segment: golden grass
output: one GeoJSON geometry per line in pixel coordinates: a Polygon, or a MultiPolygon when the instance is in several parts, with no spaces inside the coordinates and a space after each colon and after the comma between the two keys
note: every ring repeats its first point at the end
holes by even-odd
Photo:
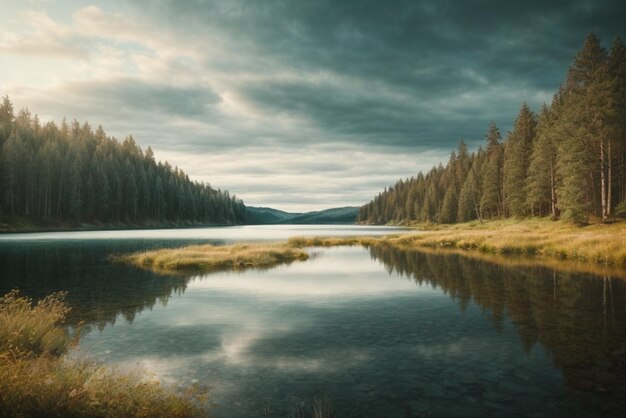
{"type": "Polygon", "coordinates": [[[381,237],[319,238],[294,238],[288,241],[293,247],[348,245],[358,245],[369,246],[384,245],[404,249],[443,249],[476,252],[486,254],[528,256],[569,260],[621,267],[626,267],[626,222],[610,224],[597,224],[584,227],[580,227],[567,223],[535,218],[527,220],[507,220],[486,222],[481,224],[476,222],[450,225],[426,225],[426,229],[399,235],[393,235],[381,237]]]}
{"type": "Polygon", "coordinates": [[[606,266],[605,272],[613,268],[626,269],[626,222],[607,224],[597,224],[581,227],[564,222],[534,218],[525,220],[508,219],[481,223],[476,222],[448,225],[420,225],[418,231],[386,236],[340,237],[297,237],[281,243],[238,244],[221,246],[197,245],[174,249],[165,249],[114,257],[117,261],[164,273],[181,273],[232,270],[240,270],[250,268],[269,268],[279,264],[308,259],[308,255],[304,248],[311,247],[352,246],[358,245],[367,247],[383,245],[401,249],[426,249],[462,251],[471,254],[532,257],[533,262],[549,263],[555,268],[559,260],[568,260],[567,269],[585,272],[601,272],[596,266],[606,266]],[[584,266],[596,265],[592,269],[584,266]]]}
{"type": "Polygon", "coordinates": [[[120,372],[93,362],[77,359],[68,359],[63,355],[74,340],[61,326],[69,309],[63,300],[64,294],[54,294],[33,305],[31,300],[20,296],[15,290],[0,298],[0,416],[33,417],[47,416],[140,417],[184,417],[207,416],[205,394],[193,387],[183,394],[162,386],[156,380],[148,380],[138,372],[120,372]]]}
{"type": "Polygon", "coordinates": [[[65,296],[64,292],[55,293],[37,302],[34,306],[29,298],[19,296],[18,292],[13,290],[0,298],[0,353],[12,353],[16,355],[61,355],[67,350],[72,341],[65,330],[59,326],[63,321],[69,310],[64,301],[65,296]]]}
{"type": "Polygon", "coordinates": [[[167,273],[171,274],[195,272],[210,272],[232,270],[261,269],[273,267],[277,265],[299,261],[307,260],[309,256],[307,252],[299,248],[282,243],[276,244],[266,244],[241,244],[217,246],[213,245],[195,245],[179,248],[154,250],[113,257],[113,261],[152,270],[159,273],[167,273]]]}
{"type": "Polygon", "coordinates": [[[579,227],[568,223],[551,221],[547,219],[531,219],[527,220],[509,220],[481,223],[469,223],[446,226],[440,228],[402,236],[386,240],[389,245],[405,248],[448,248],[504,255],[527,255],[580,261],[622,267],[626,267],[626,222],[610,224],[597,224],[584,227],[579,227]]]}

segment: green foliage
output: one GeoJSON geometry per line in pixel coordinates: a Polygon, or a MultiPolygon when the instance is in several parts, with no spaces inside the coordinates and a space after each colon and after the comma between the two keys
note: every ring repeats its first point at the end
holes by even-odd
{"type": "Polygon", "coordinates": [[[479,175],[481,168],[478,161],[476,161],[463,185],[463,187],[459,196],[457,215],[458,222],[465,222],[476,218],[479,214],[480,193],[479,180],[479,175]]]}
{"type": "Polygon", "coordinates": [[[626,200],[626,49],[620,39],[616,39],[609,53],[601,45],[596,35],[590,33],[569,70],[566,81],[556,94],[550,106],[544,105],[538,119],[526,104],[522,105],[516,119],[514,128],[504,143],[494,121],[489,125],[486,149],[469,154],[463,140],[446,165],[434,167],[428,173],[400,181],[377,196],[360,210],[358,221],[364,223],[441,223],[513,216],[551,216],[556,220],[559,216],[578,224],[584,224],[593,216],[609,222],[618,203],[626,200]]]}
{"type": "Polygon", "coordinates": [[[443,202],[441,211],[440,220],[441,223],[448,224],[454,223],[457,221],[458,201],[456,187],[449,187],[446,191],[443,202]]]}
{"type": "Polygon", "coordinates": [[[557,119],[558,95],[553,102],[552,108],[548,108],[545,103],[540,114],[537,129],[537,138],[534,144],[531,156],[528,176],[527,199],[527,205],[532,208],[532,214],[541,216],[550,213],[554,219],[556,216],[556,189],[558,181],[557,172],[557,161],[559,137],[556,131],[557,123],[557,119]]]}
{"type": "Polygon", "coordinates": [[[533,144],[536,134],[536,117],[525,102],[521,108],[515,121],[514,128],[507,141],[505,151],[505,161],[503,166],[504,186],[504,193],[507,213],[514,216],[522,216],[526,215],[530,212],[527,203],[527,187],[526,182],[528,175],[533,144]]]}
{"type": "Polygon", "coordinates": [[[101,126],[94,131],[88,123],[80,125],[76,120],[68,125],[65,121],[59,126],[51,122],[42,125],[25,109],[14,117],[11,102],[5,97],[0,109],[0,219],[7,221],[21,219],[36,222],[64,221],[74,223],[82,222],[139,224],[143,223],[192,222],[223,224],[243,223],[245,216],[245,205],[226,191],[216,190],[206,184],[191,181],[185,173],[167,163],[156,162],[151,148],[143,151],[130,136],[121,142],[106,135],[101,126]]]}
{"type": "Polygon", "coordinates": [[[482,192],[480,204],[481,212],[493,218],[503,215],[502,196],[502,183],[504,159],[504,153],[500,142],[501,136],[495,122],[491,122],[487,135],[486,134],[487,144],[487,157],[482,173],[482,192]]]}

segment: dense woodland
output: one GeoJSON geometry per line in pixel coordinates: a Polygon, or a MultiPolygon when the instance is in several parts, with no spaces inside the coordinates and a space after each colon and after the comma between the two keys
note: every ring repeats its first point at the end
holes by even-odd
{"type": "Polygon", "coordinates": [[[7,222],[17,221],[71,223],[83,222],[137,224],[157,224],[190,222],[224,224],[242,223],[245,217],[245,205],[226,191],[215,190],[206,184],[191,181],[184,172],[165,163],[156,162],[150,147],[144,152],[130,136],[121,142],[106,135],[101,126],[94,131],[88,123],[64,122],[59,126],[52,122],[43,124],[25,108],[15,114],[11,101],[5,96],[0,108],[0,220],[7,222]]]}
{"type": "Polygon", "coordinates": [[[463,139],[444,167],[441,163],[425,174],[399,181],[361,208],[358,220],[364,223],[408,223],[417,222],[452,223],[493,218],[539,216],[567,219],[580,224],[587,223],[592,216],[606,222],[626,212],[626,52],[623,43],[618,37],[607,52],[596,35],[590,34],[569,69],[565,82],[554,96],[551,104],[543,106],[537,115],[524,103],[515,120],[513,129],[503,142],[498,126],[492,121],[486,135],[486,146],[470,154],[463,139]]]}

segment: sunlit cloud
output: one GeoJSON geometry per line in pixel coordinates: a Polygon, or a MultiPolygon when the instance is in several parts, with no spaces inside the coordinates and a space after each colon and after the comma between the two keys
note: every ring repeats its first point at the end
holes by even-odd
{"type": "Polygon", "coordinates": [[[231,191],[250,203],[297,211],[366,203],[375,193],[399,179],[443,162],[462,137],[475,150],[483,141],[487,124],[494,119],[505,134],[523,100],[536,109],[558,88],[568,65],[588,31],[596,31],[606,43],[623,32],[624,3],[616,1],[593,4],[583,1],[527,2],[514,8],[496,2],[487,9],[463,3],[392,1],[384,5],[345,0],[339,4],[329,0],[315,2],[283,1],[251,3],[235,0],[172,1],[87,1],[57,2],[9,0],[0,4],[0,94],[8,94],[17,107],[27,106],[44,120],[83,119],[119,138],[132,134],[142,147],[152,146],[159,158],[170,159],[193,177],[231,191]]]}

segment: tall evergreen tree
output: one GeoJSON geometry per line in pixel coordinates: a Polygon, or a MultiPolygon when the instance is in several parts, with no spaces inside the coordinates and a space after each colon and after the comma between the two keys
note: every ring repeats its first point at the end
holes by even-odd
{"type": "MultiPolygon", "coordinates": [[[[608,161],[611,166],[608,171],[609,176],[615,175],[616,179],[614,189],[618,202],[621,202],[626,208],[626,49],[621,39],[617,37],[614,42],[609,53],[608,62],[608,71],[613,83],[613,96],[615,111],[615,118],[609,145],[614,144],[614,151],[610,155],[608,161]],[[616,171],[612,170],[615,165],[616,171]]],[[[613,202],[609,202],[608,204],[609,208],[613,202]]],[[[608,184],[613,183],[610,179],[608,184]]]]}
{"type": "MultiPolygon", "coordinates": [[[[599,38],[591,32],[587,37],[583,46],[569,70],[566,85],[567,94],[565,106],[564,129],[570,146],[562,150],[572,154],[566,158],[571,161],[576,157],[581,158],[575,164],[589,174],[587,185],[592,191],[587,195],[585,204],[586,208],[598,207],[602,220],[606,221],[612,212],[609,203],[611,188],[608,183],[608,150],[611,146],[611,121],[615,116],[611,79],[609,75],[606,50],[601,46],[599,38]],[[600,204],[596,205],[599,198],[600,204]]],[[[569,187],[585,187],[583,182],[569,187]]],[[[568,204],[574,204],[571,198],[568,204]]]]}
{"type": "Polygon", "coordinates": [[[487,144],[486,154],[487,153],[486,161],[481,174],[482,180],[482,190],[480,206],[482,213],[492,218],[502,216],[503,214],[503,191],[502,180],[504,157],[501,142],[501,136],[498,128],[495,122],[491,122],[486,136],[487,144]]]}
{"type": "Polygon", "coordinates": [[[595,215],[606,221],[611,219],[613,209],[620,203],[620,213],[626,213],[626,52],[621,39],[616,39],[608,55],[594,34],[590,34],[569,69],[565,83],[555,95],[550,107],[544,106],[537,121],[527,105],[523,104],[505,144],[501,144],[501,137],[495,122],[490,125],[487,135],[487,148],[469,156],[462,140],[457,150],[453,152],[446,166],[436,166],[425,175],[421,173],[382,192],[360,212],[359,221],[382,223],[393,221],[412,221],[411,210],[415,211],[415,220],[419,222],[447,222],[500,217],[551,214],[553,218],[562,217],[578,223],[586,223],[590,215],[595,215]],[[455,201],[457,214],[452,214],[455,201]]]}
{"type": "Polygon", "coordinates": [[[440,218],[440,222],[445,224],[449,224],[457,222],[458,198],[455,185],[451,185],[451,186],[447,188],[443,201],[442,205],[440,218]]]}
{"type": "Polygon", "coordinates": [[[459,196],[457,217],[460,222],[471,221],[469,220],[478,219],[482,222],[482,215],[480,210],[481,192],[481,174],[483,167],[484,152],[480,148],[472,162],[471,168],[462,188],[459,196]]]}
{"type": "Polygon", "coordinates": [[[527,203],[527,179],[533,142],[536,135],[536,123],[535,116],[526,103],[523,103],[515,121],[514,128],[507,140],[505,146],[505,160],[503,168],[505,205],[507,212],[514,216],[522,216],[526,215],[530,212],[527,203]]]}
{"type": "Polygon", "coordinates": [[[558,105],[556,95],[551,109],[544,104],[542,108],[539,118],[537,130],[537,140],[534,142],[529,169],[527,195],[527,204],[531,207],[532,213],[541,216],[550,213],[554,220],[557,216],[557,197],[556,199],[557,178],[558,135],[556,131],[556,109],[558,105]]]}
{"type": "Polygon", "coordinates": [[[96,222],[192,222],[234,224],[245,220],[245,207],[242,202],[225,191],[215,190],[205,184],[192,182],[185,173],[166,164],[155,162],[152,150],[148,149],[145,155],[130,136],[122,143],[107,136],[100,126],[94,133],[89,124],[80,125],[76,120],[69,125],[64,120],[60,127],[51,122],[43,125],[24,108],[14,117],[12,105],[6,96],[0,108],[0,221],[12,221],[18,218],[31,221],[96,222]]]}

